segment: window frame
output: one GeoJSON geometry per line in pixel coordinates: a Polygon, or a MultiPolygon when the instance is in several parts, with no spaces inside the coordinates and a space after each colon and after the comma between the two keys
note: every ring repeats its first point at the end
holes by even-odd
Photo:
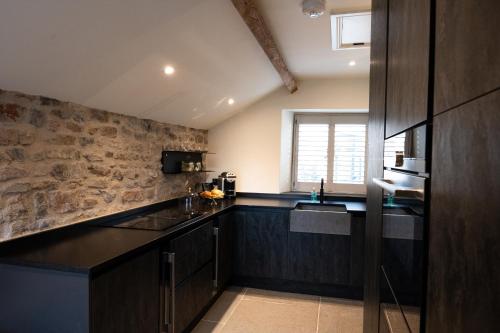
{"type": "Polygon", "coordinates": [[[297,182],[298,170],[298,145],[299,124],[329,124],[327,159],[327,174],[324,188],[326,193],[343,194],[366,194],[366,183],[368,156],[368,113],[332,113],[310,114],[297,113],[294,115],[293,132],[292,176],[292,191],[301,192],[310,192],[313,187],[319,192],[320,186],[320,182],[297,182]],[[362,124],[366,125],[365,142],[365,153],[364,180],[364,184],[356,184],[334,183],[333,178],[334,168],[335,124],[362,124]]]}

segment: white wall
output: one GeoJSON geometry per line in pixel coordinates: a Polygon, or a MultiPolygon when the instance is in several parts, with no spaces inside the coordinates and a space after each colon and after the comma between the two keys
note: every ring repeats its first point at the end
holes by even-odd
{"type": "Polygon", "coordinates": [[[291,127],[292,121],[289,110],[334,109],[368,109],[369,83],[367,78],[356,79],[310,80],[299,82],[299,91],[290,95],[285,88],[281,88],[268,95],[231,118],[210,129],[208,138],[209,146],[209,151],[216,153],[207,157],[208,168],[217,172],[214,176],[223,171],[231,171],[237,174],[237,192],[279,193],[290,190],[291,162],[291,153],[290,146],[287,141],[292,139],[291,127]]]}

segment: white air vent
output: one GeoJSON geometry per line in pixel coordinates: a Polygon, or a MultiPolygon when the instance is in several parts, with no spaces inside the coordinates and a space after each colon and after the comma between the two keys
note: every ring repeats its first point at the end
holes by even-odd
{"type": "Polygon", "coordinates": [[[351,13],[335,14],[331,15],[332,46],[332,50],[342,50],[369,47],[371,38],[371,12],[358,12],[356,13],[351,13]]]}

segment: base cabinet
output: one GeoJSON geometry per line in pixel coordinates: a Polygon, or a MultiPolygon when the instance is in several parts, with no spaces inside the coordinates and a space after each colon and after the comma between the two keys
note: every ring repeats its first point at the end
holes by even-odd
{"type": "Polygon", "coordinates": [[[234,252],[234,277],[237,284],[261,288],[269,288],[279,290],[321,294],[331,296],[361,298],[362,292],[364,249],[363,245],[364,235],[364,217],[352,217],[351,230],[351,235],[339,235],[297,232],[290,232],[290,210],[276,209],[241,209],[234,212],[233,218],[235,247],[234,252]]]}

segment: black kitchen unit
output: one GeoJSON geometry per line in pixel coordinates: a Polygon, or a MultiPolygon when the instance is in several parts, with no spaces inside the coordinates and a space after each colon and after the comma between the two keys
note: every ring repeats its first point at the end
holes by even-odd
{"type": "Polygon", "coordinates": [[[290,213],[301,201],[293,199],[241,197],[219,202],[217,206],[200,205],[200,213],[185,216],[185,206],[175,200],[97,220],[88,224],[32,236],[0,246],[0,286],[10,286],[2,289],[0,320],[0,332],[53,332],[147,332],[176,333],[189,332],[229,284],[266,289],[315,294],[327,296],[361,298],[360,285],[363,274],[364,203],[356,200],[330,203],[344,205],[348,214],[353,215],[349,235],[326,235],[291,232],[290,227],[290,213]],[[327,264],[318,268],[321,257],[327,259],[327,264]],[[24,317],[25,312],[31,314],[29,318],[24,317]]]}

